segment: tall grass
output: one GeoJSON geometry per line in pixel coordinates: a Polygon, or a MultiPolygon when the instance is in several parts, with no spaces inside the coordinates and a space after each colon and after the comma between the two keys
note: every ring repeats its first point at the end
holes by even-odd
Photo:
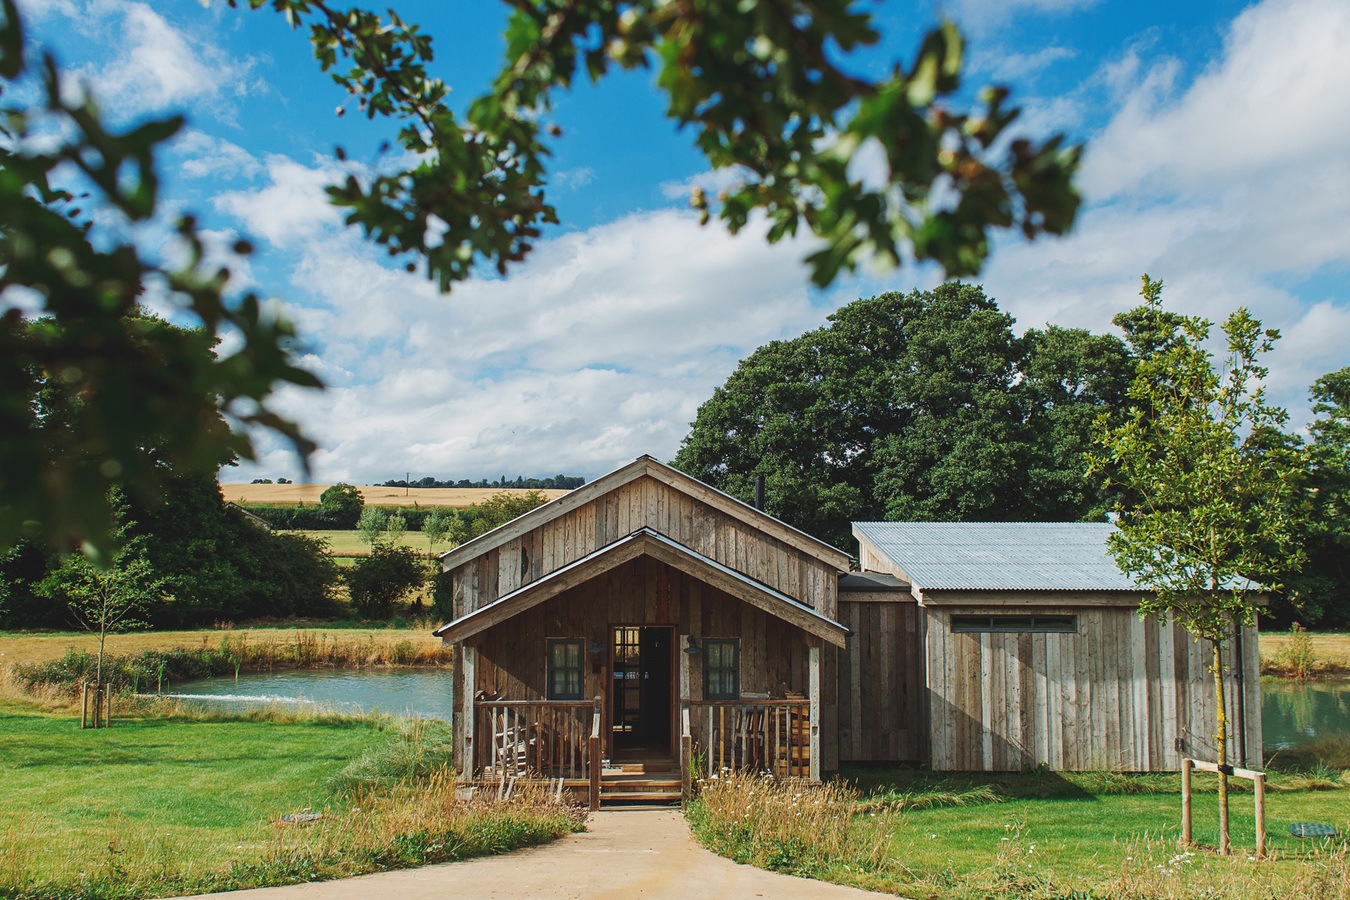
{"type": "MultiPolygon", "coordinates": [[[[314,631],[298,631],[289,636],[252,639],[246,634],[223,633],[214,647],[205,636],[200,646],[145,650],[132,655],[107,654],[104,659],[105,680],[117,689],[137,691],[161,691],[174,682],[197,678],[236,675],[245,672],[314,668],[357,668],[373,666],[432,666],[449,664],[451,651],[439,644],[416,643],[409,639],[391,643],[376,641],[371,635],[360,641],[314,631]]],[[[13,667],[13,678],[30,691],[44,685],[75,689],[94,678],[97,657],[85,650],[71,648],[59,659],[40,663],[18,664],[13,667]]]]}
{"type": "MultiPolygon", "coordinates": [[[[1239,900],[1306,896],[1312,900],[1350,900],[1350,869],[1344,840],[1319,845],[1289,837],[1284,826],[1292,821],[1346,822],[1348,778],[1319,759],[1311,770],[1281,771],[1271,777],[1269,858],[1259,860],[1240,853],[1226,858],[1201,850],[1178,849],[1178,776],[1039,772],[993,776],[929,773],[910,770],[864,770],[873,788],[865,793],[840,781],[816,787],[736,775],[709,780],[686,811],[696,836],[707,848],[740,862],[880,891],[933,900],[1239,900]]],[[[1197,837],[1202,842],[1213,824],[1209,803],[1199,807],[1197,837]]],[[[1237,821],[1250,848],[1250,808],[1237,821]]],[[[1197,791],[1212,791],[1214,786],[1197,777],[1197,791]]]]}
{"type": "Polygon", "coordinates": [[[742,863],[808,877],[822,877],[838,867],[850,867],[872,872],[884,870],[895,864],[889,856],[890,833],[900,825],[899,815],[892,809],[858,811],[859,793],[841,781],[815,787],[764,776],[725,773],[701,783],[700,794],[687,811],[694,834],[709,849],[742,863]]]}

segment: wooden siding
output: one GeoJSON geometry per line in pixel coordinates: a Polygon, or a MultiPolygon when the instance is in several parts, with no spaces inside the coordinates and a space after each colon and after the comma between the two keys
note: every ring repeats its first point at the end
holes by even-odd
{"type": "Polygon", "coordinates": [[[847,647],[837,653],[837,683],[838,697],[837,712],[838,762],[922,762],[928,760],[927,719],[919,609],[912,597],[904,593],[864,594],[865,600],[852,593],[840,594],[839,619],[850,630],[847,647]]]}
{"type": "Polygon", "coordinates": [[[775,589],[832,618],[836,616],[837,570],[821,560],[648,475],[643,475],[451,569],[455,619],[646,526],[689,549],[775,589]]]}
{"type": "MultiPolygon", "coordinates": [[[[688,634],[701,641],[707,638],[740,638],[742,693],[807,693],[809,675],[809,649],[817,640],[790,624],[651,557],[640,557],[602,574],[459,644],[474,648],[474,681],[469,687],[456,665],[456,710],[463,708],[463,691],[483,692],[514,700],[546,700],[546,641],[550,638],[574,638],[606,647],[596,671],[588,654],[584,669],[583,698],[604,697],[605,732],[608,736],[611,627],[616,626],[672,625],[676,643],[673,649],[673,717],[677,716],[680,698],[701,700],[703,691],[702,656],[682,653],[688,634]]],[[[672,718],[672,735],[680,734],[672,718]]]]}
{"type": "MultiPolygon", "coordinates": [[[[933,770],[1015,771],[1043,764],[1054,770],[1172,771],[1179,768],[1182,755],[1212,759],[1215,753],[1213,679],[1209,669],[1211,644],[1193,641],[1181,627],[1139,618],[1134,608],[1044,607],[1045,615],[1077,615],[1077,633],[952,633],[950,623],[952,614],[1007,613],[1007,606],[926,609],[926,641],[933,770]]],[[[1261,760],[1260,696],[1256,631],[1244,631],[1247,761],[1261,760]]],[[[1229,675],[1229,720],[1237,730],[1236,678],[1229,675]]],[[[1230,667],[1237,659],[1232,641],[1227,646],[1230,667]]],[[[1236,763],[1239,741],[1230,739],[1236,763]]]]}

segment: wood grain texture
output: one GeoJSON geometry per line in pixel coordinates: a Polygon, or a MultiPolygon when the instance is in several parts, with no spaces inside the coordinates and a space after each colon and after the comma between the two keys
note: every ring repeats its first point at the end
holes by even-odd
{"type": "MultiPolygon", "coordinates": [[[[1140,620],[1133,607],[1045,608],[1044,614],[1076,613],[1079,630],[1071,634],[951,633],[950,617],[968,610],[925,609],[928,639],[927,650],[932,768],[950,771],[1013,771],[1039,765],[1062,770],[1175,771],[1183,755],[1212,759],[1215,752],[1210,644],[1194,641],[1176,625],[1154,619],[1140,620]]],[[[1255,628],[1243,633],[1246,759],[1261,759],[1259,680],[1255,628]]],[[[1228,641],[1225,650],[1230,679],[1229,716],[1237,728],[1236,642],[1228,641]]],[[[1235,734],[1231,761],[1241,763],[1235,734]]]]}

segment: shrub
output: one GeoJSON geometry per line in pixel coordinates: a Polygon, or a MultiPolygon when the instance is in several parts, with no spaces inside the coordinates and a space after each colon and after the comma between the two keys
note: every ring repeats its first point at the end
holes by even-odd
{"type": "Polygon", "coordinates": [[[355,527],[361,515],[364,505],[364,499],[357,487],[344,483],[337,483],[326,489],[320,496],[320,507],[332,515],[342,524],[336,527],[349,529],[355,527]]]}
{"type": "Polygon", "coordinates": [[[1309,634],[1299,623],[1295,622],[1290,627],[1287,644],[1277,655],[1277,664],[1283,670],[1282,674],[1298,680],[1306,680],[1312,677],[1318,665],[1318,661],[1309,634]]]}
{"type": "Polygon", "coordinates": [[[359,558],[346,575],[352,605],[359,615],[370,618],[386,618],[394,611],[394,606],[423,584],[426,577],[425,560],[412,548],[376,542],[369,557],[359,558]]]}

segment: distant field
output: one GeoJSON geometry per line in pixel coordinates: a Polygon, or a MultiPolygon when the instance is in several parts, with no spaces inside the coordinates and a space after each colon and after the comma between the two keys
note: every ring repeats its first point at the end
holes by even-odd
{"type": "MultiPolygon", "coordinates": [[[[436,506],[462,508],[485,501],[495,495],[502,493],[518,495],[528,493],[526,489],[488,488],[409,488],[374,486],[357,486],[367,505],[374,506],[436,506]]],[[[317,504],[322,493],[332,485],[324,484],[222,484],[221,488],[226,501],[283,505],[293,505],[300,502],[317,504]]],[[[540,490],[550,500],[568,493],[564,490],[540,490]]]]}
{"type": "MultiPolygon", "coordinates": [[[[370,546],[361,536],[360,532],[353,530],[311,530],[299,532],[311,536],[328,540],[331,555],[335,557],[360,557],[369,556],[370,546]]],[[[419,531],[410,531],[405,533],[400,543],[428,556],[432,555],[426,535],[419,531]]],[[[450,544],[443,542],[436,547],[436,556],[450,549],[450,544]]]]}

